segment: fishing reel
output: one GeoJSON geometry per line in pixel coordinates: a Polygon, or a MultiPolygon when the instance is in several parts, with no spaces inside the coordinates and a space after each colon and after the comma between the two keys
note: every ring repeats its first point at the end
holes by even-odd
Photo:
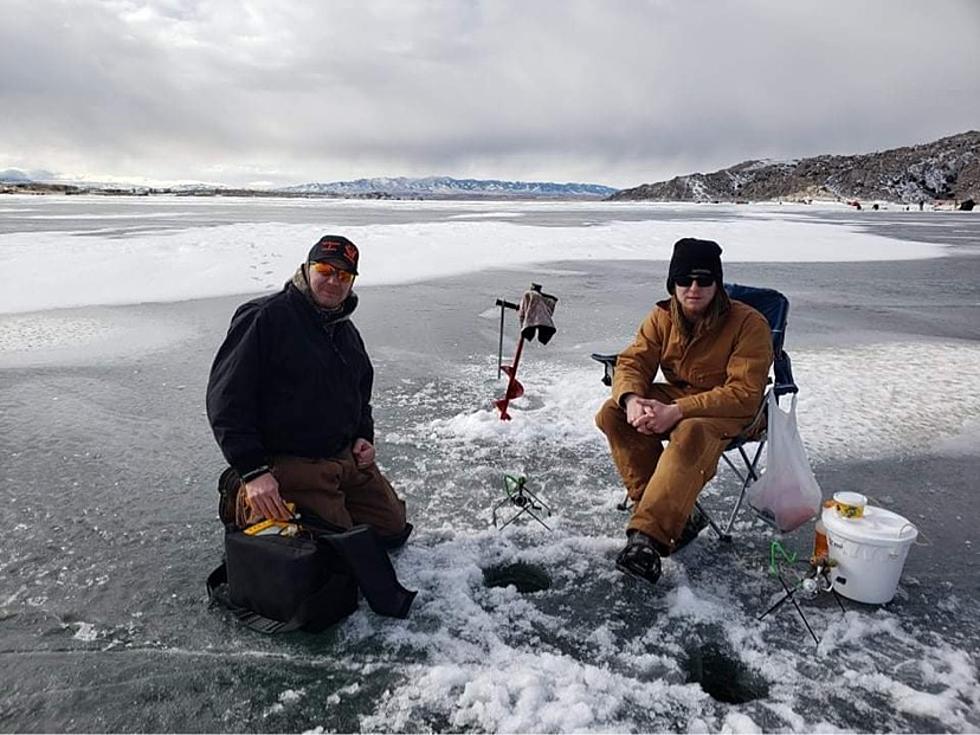
{"type": "Polygon", "coordinates": [[[831,569],[837,565],[836,561],[830,559],[825,555],[817,557],[811,557],[808,570],[801,579],[799,585],[800,591],[809,599],[815,598],[821,593],[831,592],[833,588],[833,581],[831,577],[831,569]]]}
{"type": "Polygon", "coordinates": [[[498,511],[502,506],[509,504],[519,509],[508,520],[498,527],[499,531],[526,513],[547,529],[551,530],[538,513],[551,515],[552,510],[544,501],[527,487],[527,477],[521,476],[504,475],[503,480],[504,497],[492,508],[492,517],[493,525],[497,528],[498,511]]]}
{"type": "Polygon", "coordinates": [[[770,546],[770,561],[769,572],[779,580],[784,592],[783,596],[757,618],[761,620],[777,610],[788,601],[793,605],[815,644],[819,645],[819,641],[796,598],[798,596],[808,599],[813,599],[826,592],[831,593],[843,613],[847,612],[840,597],[835,589],[831,577],[831,570],[837,564],[826,555],[810,557],[808,569],[795,585],[789,585],[783,575],[781,564],[785,562],[790,565],[796,563],[797,557],[795,553],[790,553],[777,541],[773,541],[770,546]]]}

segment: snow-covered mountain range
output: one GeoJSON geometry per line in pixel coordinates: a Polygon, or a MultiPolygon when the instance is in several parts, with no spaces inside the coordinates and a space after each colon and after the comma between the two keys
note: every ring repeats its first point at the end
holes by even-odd
{"type": "Polygon", "coordinates": [[[529,199],[546,198],[567,199],[571,198],[596,199],[608,197],[616,192],[614,188],[595,184],[509,181],[498,180],[460,179],[444,176],[417,178],[402,177],[386,178],[370,178],[322,183],[311,183],[283,188],[278,190],[291,193],[318,194],[353,197],[447,199],[459,199],[475,197],[529,199]]]}
{"type": "Polygon", "coordinates": [[[980,200],[980,132],[970,131],[929,143],[860,155],[826,155],[789,161],[750,160],[709,174],[696,173],[620,191],[609,198],[616,200],[723,201],[805,200],[812,199],[877,200],[908,203],[947,201],[980,200]]]}

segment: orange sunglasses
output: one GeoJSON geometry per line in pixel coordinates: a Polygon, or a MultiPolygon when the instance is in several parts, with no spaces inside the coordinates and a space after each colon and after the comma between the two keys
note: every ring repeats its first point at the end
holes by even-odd
{"type": "Polygon", "coordinates": [[[314,262],[309,265],[313,270],[326,277],[335,276],[341,283],[348,284],[354,280],[354,274],[350,272],[337,267],[329,263],[323,262],[314,262]]]}

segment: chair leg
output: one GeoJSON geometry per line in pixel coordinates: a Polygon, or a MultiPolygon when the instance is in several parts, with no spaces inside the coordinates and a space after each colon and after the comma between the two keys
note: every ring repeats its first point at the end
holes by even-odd
{"type": "Polygon", "coordinates": [[[752,480],[752,481],[756,481],[758,477],[755,471],[756,465],[766,440],[763,439],[758,443],[756,452],[751,462],[749,460],[748,456],[745,451],[744,446],[739,446],[739,451],[746,465],[748,473],[752,480]]]}
{"type": "Polygon", "coordinates": [[[727,465],[736,475],[740,481],[744,482],[746,480],[746,476],[733,462],[727,455],[727,454],[722,453],[721,458],[727,465]]]}
{"type": "Polygon", "coordinates": [[[743,503],[749,486],[759,478],[755,470],[763,448],[765,444],[765,440],[759,442],[753,459],[750,461],[742,445],[738,449],[745,462],[747,470],[746,476],[744,476],[742,486],[739,495],[725,527],[725,534],[730,536],[731,531],[738,513],[743,503]]]}
{"type": "Polygon", "coordinates": [[[708,512],[704,510],[703,506],[700,503],[700,501],[695,501],[695,507],[703,514],[712,530],[716,533],[720,541],[727,543],[732,542],[732,537],[730,533],[721,531],[721,529],[708,512]]]}

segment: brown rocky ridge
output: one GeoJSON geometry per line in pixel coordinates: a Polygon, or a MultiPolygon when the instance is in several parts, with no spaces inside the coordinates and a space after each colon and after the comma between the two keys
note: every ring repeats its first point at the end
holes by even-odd
{"type": "Polygon", "coordinates": [[[750,160],[709,174],[696,173],[620,191],[610,196],[609,200],[645,200],[711,202],[843,200],[895,202],[910,204],[941,202],[955,203],[969,199],[980,201],[980,131],[969,131],[929,143],[860,155],[825,155],[791,161],[750,160]]]}

